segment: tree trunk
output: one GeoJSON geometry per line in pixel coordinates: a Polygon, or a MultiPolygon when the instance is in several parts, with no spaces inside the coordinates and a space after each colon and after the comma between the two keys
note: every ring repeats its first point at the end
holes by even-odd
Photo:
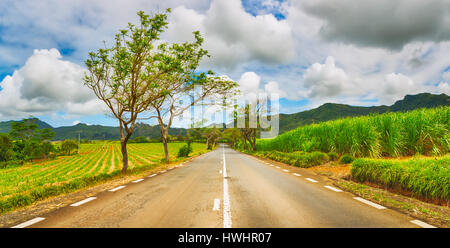
{"type": "Polygon", "coordinates": [[[122,161],[123,161],[122,172],[124,174],[126,173],[128,165],[128,158],[126,144],[127,146],[127,141],[125,139],[121,139],[121,150],[123,158],[122,161]]]}
{"type": "Polygon", "coordinates": [[[167,138],[168,134],[168,127],[167,129],[160,125],[160,126],[162,141],[164,148],[165,154],[165,158],[166,162],[169,162],[169,157],[168,142],[167,138]]]}

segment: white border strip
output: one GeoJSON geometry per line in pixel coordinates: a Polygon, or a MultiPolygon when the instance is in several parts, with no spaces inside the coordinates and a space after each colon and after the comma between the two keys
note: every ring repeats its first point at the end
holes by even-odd
{"type": "Polygon", "coordinates": [[[364,203],[371,206],[376,208],[379,209],[385,209],[387,208],[383,206],[372,202],[359,197],[354,197],[354,199],[364,203]]]}
{"type": "Polygon", "coordinates": [[[114,192],[124,188],[127,186],[121,185],[123,186],[119,186],[113,189],[109,190],[110,192],[114,192]]]}
{"type": "Polygon", "coordinates": [[[91,197],[87,198],[83,200],[76,203],[69,205],[75,207],[76,207],[91,201],[96,199],[96,197],[91,197]]]}
{"type": "Polygon", "coordinates": [[[297,173],[291,173],[294,175],[298,177],[302,176],[301,175],[297,173]]]}
{"type": "Polygon", "coordinates": [[[311,181],[309,182],[317,183],[318,181],[310,178],[306,178],[306,180],[311,181]]]}
{"type": "Polygon", "coordinates": [[[153,174],[149,176],[147,177],[150,178],[156,176],[158,174],[153,174]]]}
{"type": "Polygon", "coordinates": [[[436,227],[426,223],[419,220],[414,220],[410,221],[410,222],[424,228],[436,228],[436,227]]]}
{"type": "Polygon", "coordinates": [[[325,186],[324,187],[336,192],[342,192],[342,190],[335,188],[331,186],[327,186],[329,185],[325,186]]]}
{"type": "Polygon", "coordinates": [[[138,183],[144,180],[145,179],[140,178],[142,179],[138,179],[134,181],[131,182],[135,183],[138,183]]]}
{"type": "Polygon", "coordinates": [[[17,225],[10,228],[24,228],[28,226],[32,225],[41,221],[45,220],[45,218],[41,217],[37,217],[33,219],[17,225]]]}

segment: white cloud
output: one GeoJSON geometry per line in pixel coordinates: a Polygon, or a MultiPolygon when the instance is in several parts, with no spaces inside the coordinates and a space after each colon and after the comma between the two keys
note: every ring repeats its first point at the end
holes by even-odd
{"type": "Polygon", "coordinates": [[[81,115],[102,113],[105,109],[99,100],[97,100],[93,92],[84,85],[82,80],[85,70],[76,64],[63,60],[57,49],[43,50],[35,50],[33,54],[26,62],[24,66],[14,72],[12,76],[7,76],[0,84],[1,89],[0,94],[0,118],[25,117],[32,115],[39,115],[56,111],[63,111],[69,114],[81,115]]]}
{"type": "Polygon", "coordinates": [[[205,48],[211,53],[211,59],[205,60],[205,64],[212,64],[221,68],[233,68],[240,64],[255,61],[271,64],[289,63],[295,56],[294,41],[291,35],[291,28],[285,20],[278,20],[271,14],[253,16],[245,11],[240,0],[214,0],[205,14],[202,14],[182,6],[175,8],[170,18],[170,23],[168,33],[168,38],[177,41],[182,41],[192,38],[192,31],[199,30],[205,35],[205,48]]]}
{"type": "Polygon", "coordinates": [[[442,78],[447,81],[450,81],[450,71],[447,71],[442,74],[442,78]]]}

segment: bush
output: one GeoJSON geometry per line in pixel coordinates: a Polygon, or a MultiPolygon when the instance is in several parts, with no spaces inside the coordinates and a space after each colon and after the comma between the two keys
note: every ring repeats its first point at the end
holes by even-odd
{"type": "Polygon", "coordinates": [[[336,152],[330,152],[327,154],[331,162],[332,161],[337,161],[339,156],[336,152]]]}
{"type": "Polygon", "coordinates": [[[191,148],[190,144],[187,144],[183,146],[179,149],[177,157],[187,157],[190,155],[188,154],[192,152],[192,146],[191,148]]]}
{"type": "Polygon", "coordinates": [[[355,158],[352,156],[348,154],[344,154],[340,159],[341,160],[339,160],[341,164],[349,164],[353,162],[355,158]]]}

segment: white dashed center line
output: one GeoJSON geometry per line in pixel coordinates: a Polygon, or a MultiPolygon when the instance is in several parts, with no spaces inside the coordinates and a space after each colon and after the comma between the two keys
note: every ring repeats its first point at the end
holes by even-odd
{"type": "Polygon", "coordinates": [[[220,209],[220,199],[216,198],[214,201],[213,211],[219,211],[220,209]]]}
{"type": "Polygon", "coordinates": [[[231,228],[232,226],[231,214],[230,207],[230,202],[228,190],[227,174],[226,167],[226,162],[225,158],[224,145],[223,148],[223,183],[224,183],[223,187],[224,191],[223,200],[223,220],[224,228],[231,228]]]}
{"type": "Polygon", "coordinates": [[[91,201],[96,199],[96,197],[90,197],[88,198],[87,198],[83,200],[76,203],[69,205],[75,207],[76,207],[84,204],[91,201]]]}
{"type": "Polygon", "coordinates": [[[292,174],[298,177],[302,176],[301,175],[297,173],[294,173],[292,174]]]}
{"type": "Polygon", "coordinates": [[[386,209],[386,207],[380,205],[364,199],[359,197],[354,197],[354,199],[362,202],[366,204],[376,208],[379,209],[386,209]]]}
{"type": "Polygon", "coordinates": [[[12,227],[13,228],[24,228],[28,226],[32,225],[41,221],[45,219],[46,218],[38,217],[36,218],[35,218],[26,222],[20,224],[12,227]]]}
{"type": "Polygon", "coordinates": [[[124,185],[120,186],[119,186],[113,189],[109,190],[110,192],[114,192],[124,188],[127,186],[122,186],[124,185]]]}
{"type": "Polygon", "coordinates": [[[279,168],[281,167],[277,166],[274,168],[281,169],[279,168]]]}
{"type": "Polygon", "coordinates": [[[285,169],[282,170],[285,172],[289,172],[289,170],[285,169]]]}

